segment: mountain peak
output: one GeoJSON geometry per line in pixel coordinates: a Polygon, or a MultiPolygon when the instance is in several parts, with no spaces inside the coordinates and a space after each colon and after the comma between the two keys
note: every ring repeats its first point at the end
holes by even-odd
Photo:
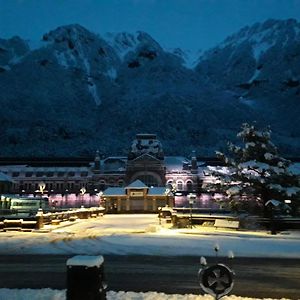
{"type": "Polygon", "coordinates": [[[69,25],[61,26],[53,30],[48,33],[43,35],[43,41],[59,43],[67,41],[84,40],[90,37],[90,38],[95,36],[97,36],[82,26],[78,24],[71,24],[69,25]]]}
{"type": "Polygon", "coordinates": [[[300,24],[297,20],[293,19],[281,20],[269,19],[262,23],[256,23],[251,26],[247,26],[243,28],[236,33],[226,38],[221,45],[223,47],[233,43],[241,43],[247,40],[253,44],[261,42],[267,40],[271,41],[272,40],[281,39],[288,38],[300,40],[300,24]]]}
{"type": "Polygon", "coordinates": [[[121,59],[125,59],[123,58],[130,52],[135,52],[137,48],[144,47],[150,47],[156,49],[162,49],[160,45],[147,33],[142,31],[138,31],[134,33],[123,32],[115,33],[107,33],[104,37],[108,44],[115,49],[121,59]]]}

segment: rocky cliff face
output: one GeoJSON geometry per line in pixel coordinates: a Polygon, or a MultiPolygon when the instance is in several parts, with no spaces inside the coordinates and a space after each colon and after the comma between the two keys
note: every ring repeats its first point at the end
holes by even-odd
{"type": "Polygon", "coordinates": [[[150,36],[145,32],[111,34],[101,37],[78,25],[72,25],[60,27],[44,35],[38,48],[30,49],[26,41],[15,37],[8,40],[0,40],[0,96],[2,125],[0,130],[1,156],[12,155],[36,156],[59,155],[88,155],[99,149],[102,154],[127,154],[130,142],[137,132],[156,132],[163,143],[165,152],[171,154],[189,154],[193,148],[201,155],[212,155],[214,151],[226,147],[226,141],[233,139],[241,123],[255,120],[264,125],[269,124],[274,128],[276,141],[286,154],[295,155],[300,148],[299,116],[300,24],[293,20],[281,21],[270,21],[245,28],[227,39],[217,47],[201,55],[195,69],[187,60],[187,53],[179,49],[172,51],[165,50],[150,36]]]}

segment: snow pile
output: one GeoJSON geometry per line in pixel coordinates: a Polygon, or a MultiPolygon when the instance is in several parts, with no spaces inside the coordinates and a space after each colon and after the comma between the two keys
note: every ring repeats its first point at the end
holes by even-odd
{"type": "MultiPolygon", "coordinates": [[[[174,294],[167,294],[155,292],[138,293],[134,292],[129,292],[119,291],[121,292],[107,291],[107,300],[172,300],[212,300],[214,297],[207,295],[200,295],[188,294],[184,295],[174,294]]],[[[65,297],[66,291],[64,290],[54,290],[48,288],[39,290],[33,289],[0,289],[0,299],[19,300],[41,300],[39,299],[48,300],[64,300],[67,298],[65,297]]],[[[258,298],[241,297],[232,295],[233,296],[227,296],[221,299],[228,300],[254,300],[258,298]]],[[[273,300],[269,298],[268,298],[268,300],[273,300]]],[[[285,298],[280,299],[285,300],[285,298]]]]}

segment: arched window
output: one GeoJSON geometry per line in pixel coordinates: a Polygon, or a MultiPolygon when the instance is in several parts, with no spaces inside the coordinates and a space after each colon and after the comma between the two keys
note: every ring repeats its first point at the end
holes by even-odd
{"type": "Polygon", "coordinates": [[[171,179],[166,182],[166,187],[171,190],[172,190],[172,188],[173,180],[171,179]]]}
{"type": "Polygon", "coordinates": [[[193,182],[189,180],[186,182],[187,190],[188,191],[192,191],[193,189],[193,182]]]}
{"type": "Polygon", "coordinates": [[[179,180],[177,182],[177,191],[182,191],[183,189],[183,181],[179,180]]]}
{"type": "Polygon", "coordinates": [[[118,186],[120,187],[124,186],[124,180],[118,180],[118,186]]]}

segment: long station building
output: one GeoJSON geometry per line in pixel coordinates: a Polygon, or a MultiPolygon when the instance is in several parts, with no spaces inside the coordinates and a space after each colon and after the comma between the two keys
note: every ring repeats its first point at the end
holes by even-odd
{"type": "Polygon", "coordinates": [[[107,209],[121,211],[155,211],[160,205],[173,205],[174,201],[170,197],[170,189],[176,190],[177,197],[183,196],[183,202],[187,193],[194,193],[200,195],[205,201],[205,185],[214,180],[211,171],[217,168],[224,168],[219,161],[211,159],[197,160],[195,152],[188,158],[180,156],[164,156],[163,148],[155,134],[137,134],[127,156],[112,156],[102,159],[97,151],[94,159],[85,158],[75,159],[71,158],[35,159],[28,160],[20,159],[0,159],[0,173],[5,178],[12,178],[9,190],[11,194],[40,196],[41,192],[40,185],[44,186],[42,193],[48,196],[52,204],[63,207],[85,205],[97,205],[101,199],[106,200],[107,209]]]}

